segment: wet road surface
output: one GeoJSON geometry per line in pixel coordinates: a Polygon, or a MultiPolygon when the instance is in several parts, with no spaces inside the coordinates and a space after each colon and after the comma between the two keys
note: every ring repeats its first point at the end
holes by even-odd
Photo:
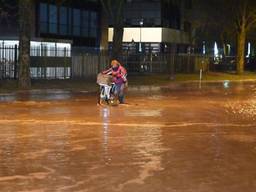
{"type": "Polygon", "coordinates": [[[252,192],[256,191],[256,84],[231,84],[230,87],[219,84],[203,85],[201,89],[188,85],[172,86],[161,89],[146,90],[146,92],[141,91],[137,94],[131,93],[127,99],[129,105],[114,107],[99,107],[95,105],[96,101],[95,95],[83,92],[79,93],[72,93],[64,91],[33,91],[29,93],[10,94],[0,95],[0,191],[7,192],[42,192],[46,191],[81,192],[188,192],[252,192]]]}

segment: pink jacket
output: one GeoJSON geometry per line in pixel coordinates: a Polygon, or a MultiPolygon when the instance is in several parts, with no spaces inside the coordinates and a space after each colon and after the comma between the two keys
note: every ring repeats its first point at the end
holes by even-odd
{"type": "Polygon", "coordinates": [[[113,80],[115,84],[119,84],[124,83],[127,81],[127,72],[125,68],[122,66],[120,65],[116,68],[111,68],[105,71],[103,71],[104,74],[108,74],[113,76],[113,80]]]}

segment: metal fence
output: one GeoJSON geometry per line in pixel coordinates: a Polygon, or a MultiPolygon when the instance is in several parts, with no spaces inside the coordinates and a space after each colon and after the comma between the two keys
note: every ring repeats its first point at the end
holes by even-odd
{"type": "MultiPolygon", "coordinates": [[[[211,61],[210,57],[198,55],[194,55],[160,54],[155,54],[145,55],[139,54],[135,55],[123,55],[122,62],[130,74],[143,73],[194,73],[202,69],[205,71],[209,71],[210,61],[211,61]]],[[[106,54],[100,54],[96,55],[90,54],[84,54],[72,56],[72,78],[87,78],[96,77],[96,74],[104,69],[108,68],[110,65],[110,57],[106,54]]]]}
{"type": "Polygon", "coordinates": [[[13,79],[17,77],[18,52],[17,46],[9,46],[1,47],[0,45],[0,79],[13,79]]]}
{"type": "MultiPolygon", "coordinates": [[[[97,73],[109,67],[110,63],[110,59],[109,55],[105,53],[95,54],[78,54],[71,56],[71,51],[66,49],[58,49],[50,48],[52,49],[32,47],[31,50],[31,66],[30,70],[32,79],[57,79],[80,78],[95,78],[97,73]]],[[[171,54],[149,53],[151,54],[128,54],[123,56],[122,62],[130,74],[135,73],[167,73],[171,74],[180,73],[195,73],[202,69],[204,71],[228,71],[235,70],[236,66],[235,59],[234,57],[217,58],[205,55],[171,54]]],[[[18,77],[18,46],[0,47],[0,79],[14,79],[18,77]]]]}
{"type": "Polygon", "coordinates": [[[225,57],[218,58],[216,57],[210,57],[210,61],[209,70],[211,71],[222,72],[231,71],[235,71],[236,69],[236,57],[234,56],[227,56],[225,57]]]}
{"type": "MultiPolygon", "coordinates": [[[[123,57],[122,62],[127,69],[130,74],[135,73],[193,73],[198,71],[202,68],[204,71],[209,70],[210,58],[205,56],[191,55],[183,55],[161,54],[143,55],[131,55],[123,57]]],[[[72,56],[72,78],[86,78],[95,77],[96,74],[104,69],[108,68],[110,64],[110,58],[108,55],[104,54],[95,55],[91,54],[85,54],[78,56],[72,56]]]]}
{"type": "MultiPolygon", "coordinates": [[[[31,47],[30,53],[31,57],[31,61],[30,68],[31,78],[36,79],[64,79],[71,78],[71,65],[72,61],[71,56],[71,50],[67,50],[66,48],[61,49],[51,48],[31,47]]],[[[18,55],[19,53],[18,46],[0,46],[0,79],[14,79],[18,78],[18,67],[19,69],[18,55]]]]}
{"type": "Polygon", "coordinates": [[[109,62],[110,64],[109,58],[111,58],[107,55],[99,54],[100,55],[86,54],[82,54],[84,55],[80,55],[72,56],[72,78],[89,78],[96,77],[96,74],[105,69],[109,67],[109,62]]]}
{"type": "Polygon", "coordinates": [[[149,54],[145,55],[139,54],[141,55],[130,55],[124,56],[123,61],[125,65],[130,73],[194,73],[200,70],[200,69],[209,70],[210,61],[210,57],[206,56],[198,55],[166,54],[149,54]]]}

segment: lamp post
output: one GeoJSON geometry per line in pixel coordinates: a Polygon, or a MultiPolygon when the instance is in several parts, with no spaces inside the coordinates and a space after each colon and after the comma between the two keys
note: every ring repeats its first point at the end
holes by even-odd
{"type": "Polygon", "coordinates": [[[140,54],[142,51],[142,27],[144,23],[143,24],[143,20],[142,18],[139,24],[140,24],[140,37],[139,50],[140,54]]]}

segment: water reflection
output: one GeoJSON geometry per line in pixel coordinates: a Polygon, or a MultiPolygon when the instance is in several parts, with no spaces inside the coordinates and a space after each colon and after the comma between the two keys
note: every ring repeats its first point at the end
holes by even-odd
{"type": "Polygon", "coordinates": [[[54,100],[65,100],[69,99],[73,96],[71,92],[70,91],[54,90],[32,90],[30,91],[25,91],[16,93],[0,94],[0,102],[4,102],[23,101],[29,101],[54,100]]]}
{"type": "Polygon", "coordinates": [[[131,155],[133,156],[133,162],[130,162],[134,165],[137,165],[136,171],[134,177],[130,177],[123,183],[118,186],[117,191],[123,191],[127,187],[134,184],[139,185],[145,184],[146,180],[163,170],[164,170],[163,160],[163,156],[164,152],[170,150],[163,147],[163,138],[162,131],[160,127],[136,127],[128,130],[127,135],[128,139],[126,144],[134,149],[131,155]],[[130,134],[134,137],[129,137],[130,134]]]}
{"type": "Polygon", "coordinates": [[[15,101],[17,98],[15,94],[1,94],[0,97],[0,102],[8,102],[15,101]]]}
{"type": "Polygon", "coordinates": [[[230,87],[230,81],[229,80],[225,80],[223,83],[223,87],[226,89],[229,89],[230,87]]]}
{"type": "MultiPolygon", "coordinates": [[[[222,82],[217,85],[204,85],[202,89],[187,87],[179,87],[177,92],[170,89],[166,92],[158,92],[154,95],[128,96],[128,101],[134,105],[114,107],[96,107],[94,95],[89,96],[79,95],[79,99],[67,99],[63,102],[49,101],[45,102],[29,101],[34,99],[44,100],[44,96],[27,97],[30,100],[6,103],[0,103],[0,187],[1,191],[83,191],[96,192],[135,191],[213,191],[227,191],[226,185],[234,185],[239,189],[230,191],[243,191],[245,185],[255,190],[253,183],[255,176],[255,163],[256,159],[255,146],[255,126],[256,108],[255,85],[249,84],[232,85],[228,89],[224,89],[222,82]],[[234,174],[237,169],[240,174],[234,174]],[[224,96],[225,92],[230,94],[224,96]],[[244,121],[245,117],[249,123],[244,121]]],[[[70,93],[62,93],[65,95],[57,98],[64,98],[70,93]]]]}
{"type": "Polygon", "coordinates": [[[109,137],[109,126],[110,118],[109,120],[110,116],[110,109],[107,107],[102,107],[100,112],[102,113],[100,114],[102,119],[103,131],[102,129],[103,137],[103,141],[102,145],[103,143],[104,159],[107,165],[111,158],[109,155],[108,149],[109,145],[108,147],[109,137]]]}

